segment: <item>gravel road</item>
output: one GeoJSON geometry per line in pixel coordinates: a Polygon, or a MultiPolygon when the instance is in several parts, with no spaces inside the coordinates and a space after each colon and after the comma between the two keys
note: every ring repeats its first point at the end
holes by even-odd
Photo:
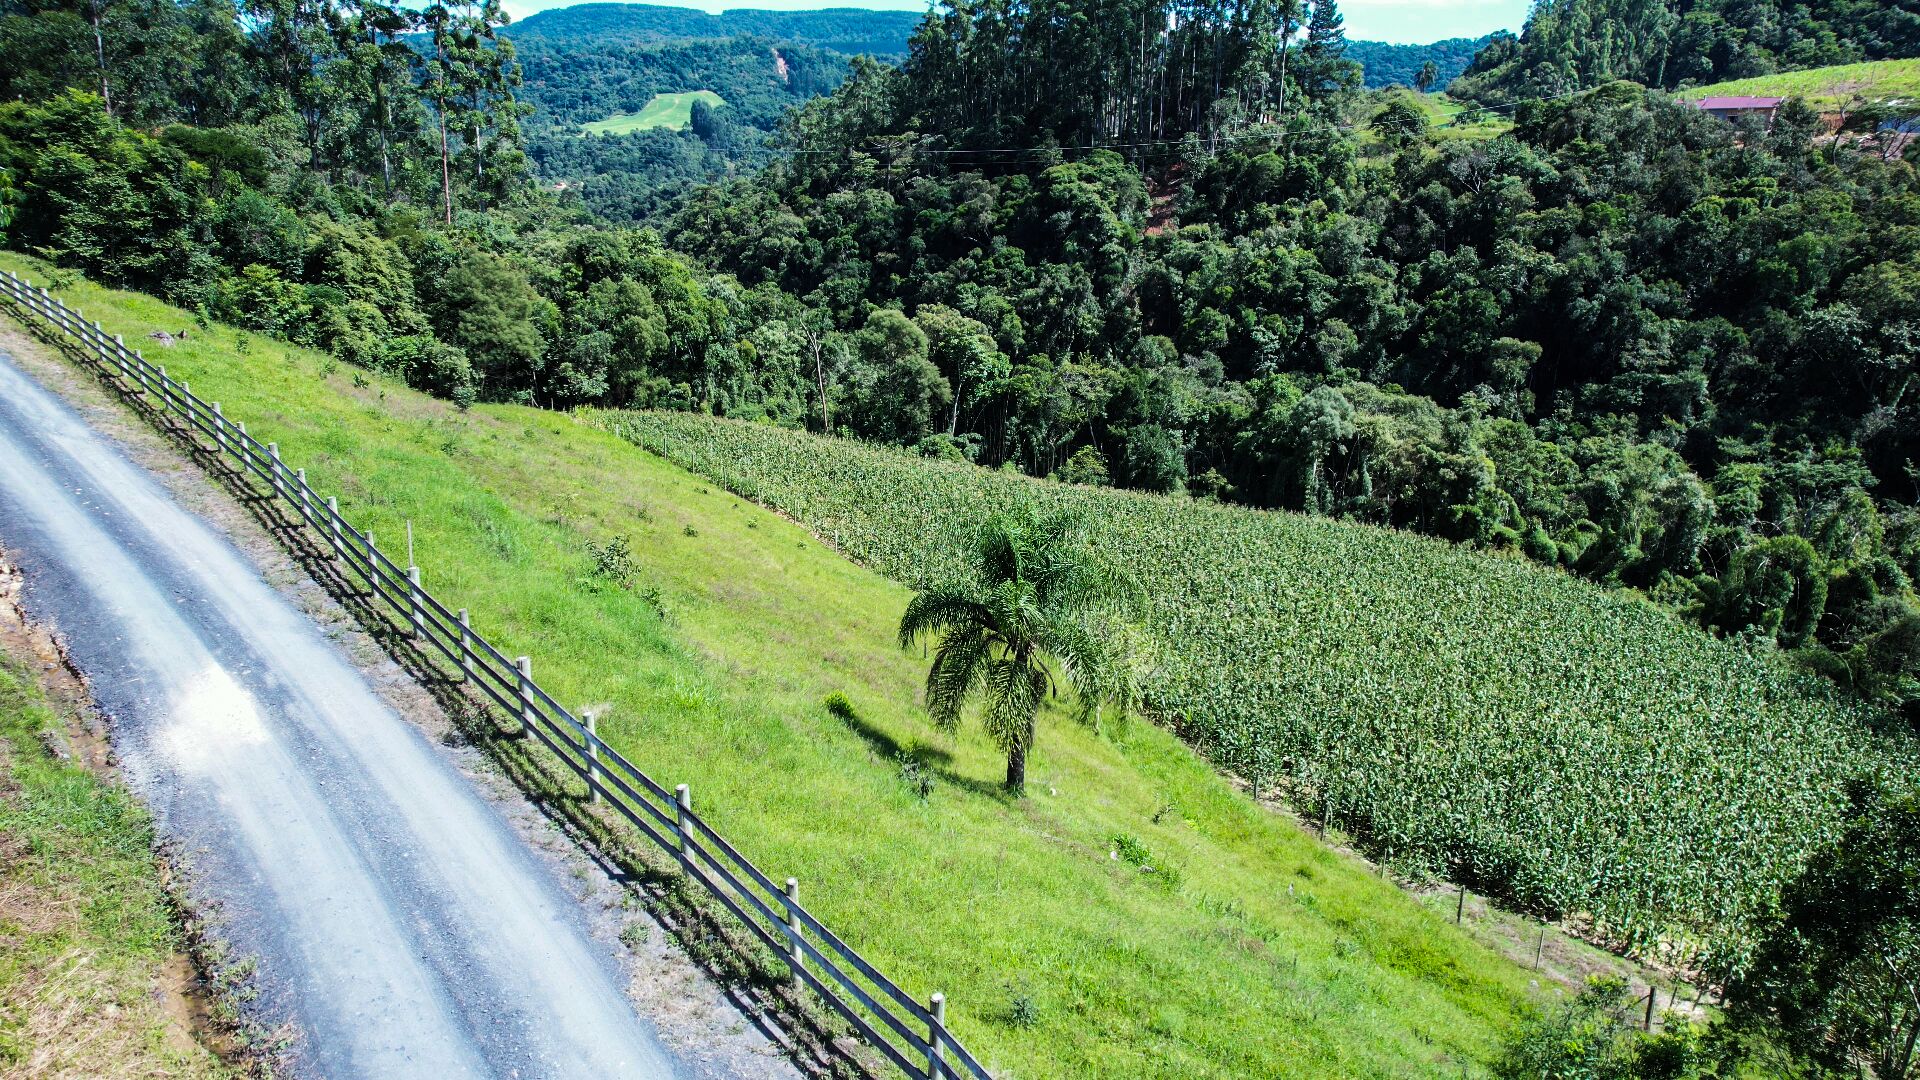
{"type": "Polygon", "coordinates": [[[155,481],[0,353],[0,539],[25,571],[27,610],[57,627],[104,713],[113,718],[113,745],[127,781],[155,815],[157,827],[200,891],[219,897],[221,937],[238,953],[255,959],[263,1006],[297,1028],[288,1054],[294,1074],[331,1077],[683,1077],[651,1025],[634,1014],[610,950],[592,939],[583,914],[544,863],[429,740],[378,697],[335,644],[269,585],[223,536],[177,504],[155,481]]]}

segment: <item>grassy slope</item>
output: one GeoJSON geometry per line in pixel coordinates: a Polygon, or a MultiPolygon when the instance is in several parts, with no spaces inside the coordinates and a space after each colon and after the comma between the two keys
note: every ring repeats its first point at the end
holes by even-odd
{"type": "Polygon", "coordinates": [[[1458,119],[1470,107],[1441,93],[1418,94],[1419,103],[1427,113],[1433,132],[1442,139],[1489,139],[1506,132],[1512,128],[1511,113],[1507,111],[1496,112],[1475,109],[1464,122],[1458,119]]]}
{"type": "MultiPolygon", "coordinates": [[[[357,521],[393,538],[411,518],[428,585],[503,645],[533,655],[540,678],[565,701],[612,706],[601,731],[665,783],[690,782],[703,810],[771,874],[797,874],[812,905],[913,993],[948,992],[956,1031],[1008,1077],[1455,1076],[1485,1060],[1525,993],[1526,977],[1394,887],[1239,795],[1172,736],[1142,723],[1107,739],[1050,715],[1032,766],[1033,798],[1012,803],[994,790],[1003,764],[979,735],[939,736],[914,702],[924,662],[895,648],[891,633],[908,593],[841,559],[798,528],[616,438],[547,412],[489,405],[467,414],[378,378],[362,389],[318,355],[256,339],[240,354],[233,332],[218,328],[165,352],[166,366],[297,463],[357,521]],[[632,593],[582,589],[585,539],[630,536],[645,585],[659,588],[666,619],[632,593]],[[1115,834],[1130,833],[1185,876],[1175,889],[1109,855],[1115,834]],[[923,747],[941,782],[924,805],[910,793],[892,756],[894,746],[923,747]],[[834,718],[819,703],[832,690],[845,691],[864,719],[858,727],[834,718]],[[1020,1028],[1010,1015],[1016,997],[1031,998],[1037,1021],[1020,1028]]],[[[178,308],[77,282],[64,296],[130,342],[190,323],[178,308]]],[[[46,277],[26,259],[5,254],[0,265],[46,277]]]]}
{"type": "Polygon", "coordinates": [[[0,654],[0,1074],[57,1077],[222,1076],[232,1071],[166,1021],[153,991],[182,942],[151,851],[152,833],[147,817],[124,791],[101,782],[82,766],[56,761],[39,737],[61,727],[27,672],[0,654]]]}
{"type": "Polygon", "coordinates": [[[659,127],[681,130],[690,124],[693,105],[696,101],[705,101],[710,107],[718,108],[727,104],[719,94],[708,90],[656,94],[637,114],[617,114],[608,118],[583,124],[581,129],[590,134],[622,134],[659,127]]]}
{"type": "Polygon", "coordinates": [[[1905,99],[1920,108],[1920,59],[1899,59],[1834,66],[1780,73],[1708,85],[1682,91],[1681,96],[1689,101],[1711,96],[1801,96],[1816,106],[1837,107],[1844,105],[1857,96],[1871,102],[1905,99]]]}

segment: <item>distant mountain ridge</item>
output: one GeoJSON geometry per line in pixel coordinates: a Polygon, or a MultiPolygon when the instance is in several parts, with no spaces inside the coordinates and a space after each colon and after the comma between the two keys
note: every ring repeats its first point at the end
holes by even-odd
{"type": "Polygon", "coordinates": [[[1434,89],[1442,88],[1465,71],[1474,56],[1492,40],[1492,34],[1476,38],[1452,38],[1427,44],[1395,44],[1375,41],[1355,40],[1348,43],[1346,58],[1362,63],[1364,84],[1369,90],[1394,85],[1412,86],[1417,74],[1426,61],[1433,60],[1437,69],[1434,89]]]}
{"type": "Polygon", "coordinates": [[[848,54],[862,53],[885,58],[899,58],[907,53],[907,43],[924,12],[836,8],[802,11],[783,11],[740,8],[714,15],[697,9],[648,4],[594,3],[541,11],[502,30],[504,36],[603,46],[644,44],[754,36],[787,43],[804,44],[848,54]]]}
{"type": "MultiPolygon", "coordinates": [[[[590,3],[541,11],[502,30],[503,35],[524,40],[534,38],[580,45],[617,45],[654,44],[751,36],[819,47],[846,54],[867,54],[888,60],[906,56],[909,40],[926,13],[843,8],[791,11],[745,8],[729,9],[717,15],[697,9],[644,3],[590,3]]],[[[1428,44],[1402,44],[1357,40],[1348,43],[1348,57],[1363,64],[1365,86],[1410,85],[1422,65],[1431,58],[1438,69],[1437,88],[1459,76],[1491,36],[1476,38],[1453,38],[1428,44]]]]}

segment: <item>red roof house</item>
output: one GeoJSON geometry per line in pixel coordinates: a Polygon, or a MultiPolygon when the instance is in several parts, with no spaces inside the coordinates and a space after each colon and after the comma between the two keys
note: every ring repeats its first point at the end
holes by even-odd
{"type": "Polygon", "coordinates": [[[1743,115],[1758,115],[1770,122],[1778,108],[1785,99],[1781,97],[1740,96],[1702,98],[1694,103],[1696,107],[1713,115],[1730,120],[1743,115]]]}

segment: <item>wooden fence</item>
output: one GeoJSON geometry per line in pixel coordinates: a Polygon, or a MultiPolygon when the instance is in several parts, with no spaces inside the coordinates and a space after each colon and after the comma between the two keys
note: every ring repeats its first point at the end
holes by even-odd
{"type": "Polygon", "coordinates": [[[471,628],[467,610],[450,611],[422,586],[418,566],[401,567],[377,548],[373,534],[357,530],[341,515],[335,498],[322,499],[309,485],[304,471],[283,464],[276,444],[258,442],[216,402],[205,402],[134,350],[48,293],[9,272],[0,271],[0,298],[28,315],[27,323],[72,337],[86,357],[130,394],[144,395],[164,415],[177,416],[245,470],[261,479],[328,543],[337,557],[404,620],[415,640],[441,653],[464,679],[507,713],[525,736],[541,744],[586,783],[592,797],[679,861],[681,868],[786,963],[795,983],[809,988],[876,1050],[913,1080],[992,1080],[988,1072],[946,1028],[944,995],[935,992],[924,1005],[902,990],[800,904],[796,879],[775,883],[694,811],[687,784],[669,791],[599,738],[591,713],[575,716],[534,681],[529,656],[510,658],[471,628]]]}

